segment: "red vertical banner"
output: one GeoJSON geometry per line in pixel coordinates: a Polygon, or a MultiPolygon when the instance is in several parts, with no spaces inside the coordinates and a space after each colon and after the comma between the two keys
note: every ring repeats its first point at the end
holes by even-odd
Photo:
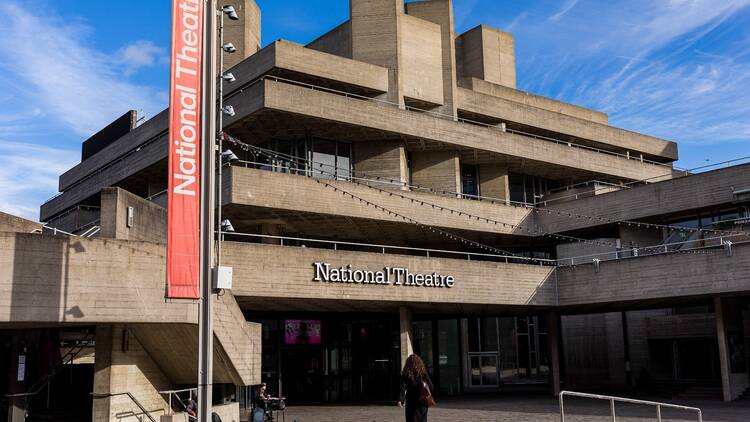
{"type": "Polygon", "coordinates": [[[200,299],[200,192],[201,121],[201,82],[204,0],[172,0],[171,68],[170,85],[168,206],[167,273],[167,298],[184,299],[200,299]]]}

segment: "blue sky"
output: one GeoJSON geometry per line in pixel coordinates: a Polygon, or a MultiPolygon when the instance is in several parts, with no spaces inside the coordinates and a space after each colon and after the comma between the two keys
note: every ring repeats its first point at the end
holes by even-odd
{"type": "MultiPolygon", "coordinates": [[[[483,23],[515,33],[519,89],[608,112],[612,125],[677,141],[681,145],[679,166],[689,168],[750,155],[750,0],[632,0],[617,2],[598,0],[454,0],[457,33],[483,23]]],[[[39,205],[57,191],[57,177],[80,160],[80,142],[130,108],[142,111],[148,118],[167,106],[168,81],[169,0],[96,1],[92,0],[3,0],[0,4],[0,210],[36,219],[39,205]]],[[[258,0],[263,13],[263,44],[282,38],[305,43],[348,18],[348,0],[258,0]]]]}

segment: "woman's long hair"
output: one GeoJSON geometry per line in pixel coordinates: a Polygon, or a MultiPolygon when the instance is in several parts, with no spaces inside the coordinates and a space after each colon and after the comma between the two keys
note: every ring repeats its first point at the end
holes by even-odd
{"type": "Polygon", "coordinates": [[[404,367],[402,371],[402,376],[413,380],[417,380],[424,379],[427,375],[427,371],[423,361],[418,355],[412,354],[407,359],[404,367]]]}

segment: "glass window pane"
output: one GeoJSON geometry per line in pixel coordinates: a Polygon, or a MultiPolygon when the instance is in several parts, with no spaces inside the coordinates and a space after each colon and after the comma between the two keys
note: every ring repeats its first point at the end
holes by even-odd
{"type": "Polygon", "coordinates": [[[471,386],[481,386],[481,371],[480,360],[478,356],[473,356],[470,358],[471,374],[471,386]]]}
{"type": "Polygon", "coordinates": [[[479,320],[476,318],[469,318],[468,321],[468,346],[469,352],[479,352],[480,350],[479,344],[480,344],[478,324],[479,324],[479,320]]]}
{"type": "Polygon", "coordinates": [[[482,351],[498,351],[497,324],[497,318],[484,318],[481,320],[482,324],[481,329],[482,351]]]}
{"type": "Polygon", "coordinates": [[[497,385],[497,356],[481,356],[481,361],[482,365],[481,368],[482,386],[490,386],[497,385]]]}
{"type": "Polygon", "coordinates": [[[313,176],[325,179],[332,179],[334,178],[336,163],[336,142],[325,140],[315,138],[313,142],[312,162],[311,164],[313,176]]]}

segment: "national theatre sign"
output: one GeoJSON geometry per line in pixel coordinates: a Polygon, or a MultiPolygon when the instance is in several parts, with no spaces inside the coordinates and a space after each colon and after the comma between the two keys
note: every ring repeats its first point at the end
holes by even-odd
{"type": "Polygon", "coordinates": [[[332,267],[329,263],[313,262],[314,272],[314,276],[313,281],[319,282],[340,283],[385,285],[442,288],[452,288],[455,284],[455,278],[451,275],[445,275],[434,272],[429,274],[413,273],[407,268],[397,267],[384,267],[382,271],[376,271],[353,269],[351,265],[336,267],[332,267]]]}

